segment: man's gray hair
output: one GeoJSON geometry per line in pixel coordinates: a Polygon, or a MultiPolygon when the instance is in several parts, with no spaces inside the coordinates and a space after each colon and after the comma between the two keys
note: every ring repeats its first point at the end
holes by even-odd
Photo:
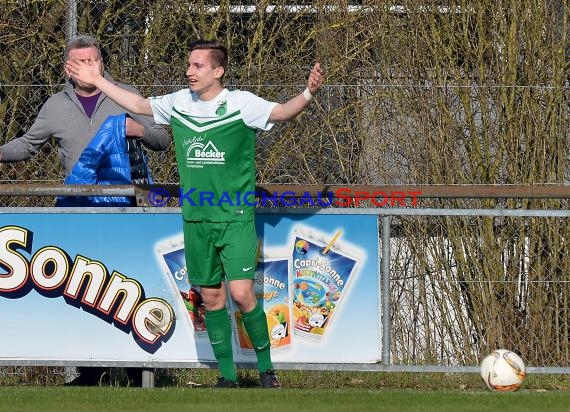
{"type": "Polygon", "coordinates": [[[101,57],[101,51],[98,43],[96,39],[91,36],[87,35],[77,35],[69,40],[66,45],[65,50],[64,57],[64,61],[67,61],[69,52],[70,50],[86,48],[91,47],[95,47],[99,53],[99,57],[101,57]]]}

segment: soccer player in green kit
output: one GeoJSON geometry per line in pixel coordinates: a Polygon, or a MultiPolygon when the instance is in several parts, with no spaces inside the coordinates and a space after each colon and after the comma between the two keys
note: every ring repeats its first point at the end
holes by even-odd
{"type": "Polygon", "coordinates": [[[273,368],[266,316],[253,291],[253,281],[256,264],[257,238],[254,222],[255,210],[253,195],[255,188],[255,146],[256,130],[270,130],[275,123],[292,119],[304,110],[321,87],[324,79],[324,72],[318,62],[312,67],[305,91],[282,104],[267,101],[249,92],[225,89],[221,82],[228,66],[227,49],[216,40],[198,40],[191,43],[186,75],[190,87],[164,96],[145,98],[115,86],[94,69],[97,56],[88,62],[69,62],[66,67],[75,77],[98,88],[109,97],[131,112],[153,116],[157,124],[170,124],[172,128],[180,177],[185,252],[190,283],[200,287],[206,311],[205,316],[206,330],[221,372],[217,387],[238,387],[237,371],[233,357],[230,320],[226,304],[227,297],[225,279],[231,296],[242,314],[243,323],[256,351],[261,388],[281,388],[273,368]],[[251,193],[250,200],[242,197],[247,193],[251,193]]]}

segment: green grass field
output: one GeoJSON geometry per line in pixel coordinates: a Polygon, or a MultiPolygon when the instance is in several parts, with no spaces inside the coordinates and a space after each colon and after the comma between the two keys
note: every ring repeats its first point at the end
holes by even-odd
{"type": "Polygon", "coordinates": [[[570,375],[529,375],[519,391],[511,393],[496,393],[486,390],[478,374],[341,372],[329,371],[280,371],[279,375],[285,388],[280,390],[258,390],[255,371],[247,370],[240,371],[241,389],[214,389],[207,387],[216,381],[216,371],[207,369],[190,369],[185,370],[157,370],[156,388],[140,388],[124,387],[117,381],[115,385],[96,387],[63,387],[62,375],[55,379],[42,381],[46,374],[29,375],[27,383],[17,379],[0,379],[0,411],[52,411],[56,412],[113,411],[190,411],[194,412],[221,411],[241,412],[268,411],[321,411],[325,412],[378,411],[394,412],[419,411],[451,411],[458,412],[481,411],[570,411],[570,375]]]}
{"type": "Polygon", "coordinates": [[[202,412],[215,411],[247,412],[262,411],[344,411],[383,411],[387,412],[426,411],[451,411],[455,412],[482,411],[568,411],[570,407],[570,392],[520,390],[513,393],[493,393],[483,390],[455,391],[451,390],[369,389],[346,388],[342,389],[298,389],[264,390],[255,388],[227,389],[195,388],[156,388],[152,389],[111,387],[35,387],[0,387],[0,411],[44,411],[49,412],[126,411],[198,411],[202,412]]]}

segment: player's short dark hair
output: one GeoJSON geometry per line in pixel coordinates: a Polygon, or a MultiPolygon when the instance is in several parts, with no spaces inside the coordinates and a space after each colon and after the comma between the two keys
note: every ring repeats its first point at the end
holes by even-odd
{"type": "Polygon", "coordinates": [[[228,54],[227,49],[221,42],[217,40],[212,40],[201,39],[193,41],[189,44],[189,52],[192,52],[194,50],[210,50],[210,59],[212,66],[212,68],[221,67],[224,69],[224,74],[227,70],[228,62],[228,54]]]}

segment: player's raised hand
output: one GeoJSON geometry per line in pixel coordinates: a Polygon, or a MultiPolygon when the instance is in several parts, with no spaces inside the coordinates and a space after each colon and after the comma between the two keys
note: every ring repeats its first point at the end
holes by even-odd
{"type": "Polygon", "coordinates": [[[284,103],[276,105],[271,112],[269,119],[270,122],[275,122],[284,121],[292,119],[307,108],[314,95],[319,91],[323,83],[325,73],[318,62],[317,62],[310,71],[306,88],[303,92],[284,103]]]}
{"type": "Polygon", "coordinates": [[[93,85],[102,77],[103,71],[102,63],[99,57],[93,56],[88,59],[83,59],[67,60],[65,66],[65,70],[68,76],[89,85],[93,85]]]}
{"type": "Polygon", "coordinates": [[[320,63],[317,62],[313,67],[310,72],[308,81],[307,86],[311,94],[316,94],[321,87],[324,81],[325,71],[321,68],[320,63]]]}

